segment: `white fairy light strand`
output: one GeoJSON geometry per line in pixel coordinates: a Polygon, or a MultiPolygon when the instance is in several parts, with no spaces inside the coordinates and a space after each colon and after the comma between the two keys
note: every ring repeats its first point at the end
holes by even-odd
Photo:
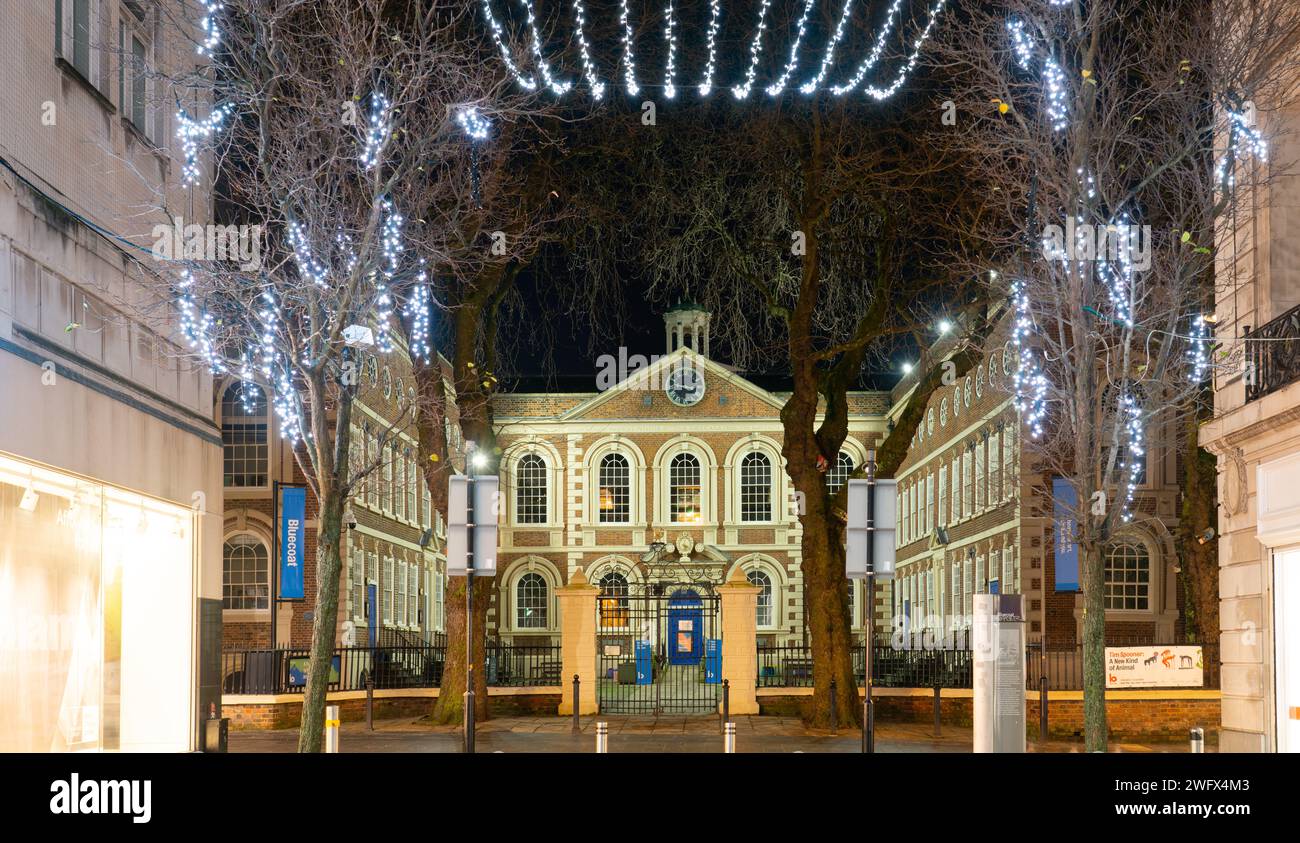
{"type": "Polygon", "coordinates": [[[224,3],[219,0],[202,0],[204,15],[200,22],[200,28],[204,38],[196,47],[196,53],[200,55],[211,56],[220,42],[220,32],[217,25],[216,16],[219,11],[224,8],[224,3]]]}
{"type": "Polygon", "coordinates": [[[732,94],[737,99],[746,99],[753,88],[757,72],[757,66],[760,59],[763,34],[767,28],[766,17],[772,0],[762,0],[755,33],[750,46],[750,61],[746,72],[745,81],[732,87],[732,94]]]}
{"type": "MultiPolygon", "coordinates": [[[[867,74],[876,64],[883,53],[888,38],[901,15],[902,0],[893,0],[884,24],[875,41],[872,50],[859,66],[849,81],[841,85],[833,85],[828,89],[836,96],[842,96],[856,89],[862,82],[867,74]]],[[[801,90],[804,94],[810,94],[817,89],[806,84],[801,90]]],[[[825,75],[824,69],[821,75],[825,75]]]]}
{"type": "Polygon", "coordinates": [[[1145,452],[1144,431],[1141,422],[1141,408],[1130,393],[1126,392],[1119,399],[1124,418],[1124,427],[1128,440],[1123,465],[1125,475],[1125,501],[1122,513],[1122,520],[1129,523],[1133,518],[1132,507],[1142,467],[1145,463],[1145,452]]]}
{"type": "Polygon", "coordinates": [[[698,91],[701,96],[707,96],[712,92],[714,74],[716,69],[716,38],[720,28],[721,7],[720,0],[710,0],[711,11],[709,24],[706,32],[707,58],[706,66],[703,80],[698,87],[698,91]]]}
{"type": "Polygon", "coordinates": [[[1204,382],[1209,369],[1209,323],[1203,314],[1197,314],[1192,320],[1190,346],[1188,352],[1188,357],[1191,369],[1191,379],[1193,383],[1199,384],[1204,382]]]}
{"type": "Polygon", "coordinates": [[[920,52],[946,4],[946,0],[939,0],[931,8],[926,25],[921,33],[913,43],[913,49],[902,69],[897,73],[893,82],[884,88],[868,85],[863,91],[877,101],[883,101],[891,97],[899,90],[915,67],[919,59],[920,52]]]}
{"type": "MultiPolygon", "coordinates": [[[[1046,92],[1046,111],[1054,131],[1062,131],[1068,124],[1068,115],[1067,96],[1064,73],[1056,60],[1049,54],[1044,56],[1042,74],[1046,92]]],[[[1026,32],[1024,22],[1018,19],[1013,19],[1007,22],[1006,27],[1010,34],[1013,48],[1018,66],[1023,70],[1030,70],[1036,50],[1030,37],[1026,32]]]]}
{"type": "Polygon", "coordinates": [[[503,27],[492,12],[490,0],[481,0],[484,16],[487,22],[492,39],[497,46],[509,72],[520,86],[530,91],[537,89],[537,81],[531,76],[527,75],[522,72],[512,58],[509,48],[505,42],[503,27]]]}
{"type": "Polygon", "coordinates": [[[594,100],[599,101],[604,97],[605,83],[599,80],[594,63],[590,54],[590,46],[585,35],[586,11],[582,0],[573,0],[576,38],[578,42],[581,61],[583,66],[584,76],[591,91],[594,100]]]}
{"type": "Polygon", "coordinates": [[[364,170],[369,171],[377,164],[384,146],[391,134],[390,102],[382,93],[374,92],[371,98],[371,105],[365,142],[361,156],[361,162],[364,170]]]}
{"type": "Polygon", "coordinates": [[[526,12],[528,26],[530,33],[530,47],[537,64],[538,72],[547,86],[555,95],[562,95],[568,92],[573,86],[572,81],[559,81],[553,75],[542,50],[541,37],[537,24],[534,3],[530,0],[519,0],[526,12]]]}
{"type": "Polygon", "coordinates": [[[1216,164],[1215,181],[1229,190],[1235,188],[1235,166],[1244,142],[1245,151],[1262,161],[1268,161],[1268,148],[1262,132],[1253,126],[1246,112],[1230,110],[1226,112],[1228,123],[1228,148],[1216,164]]]}
{"type": "Polygon", "coordinates": [[[1011,298],[1015,312],[1013,324],[1013,343],[1017,352],[1017,366],[1013,377],[1017,411],[1034,439],[1040,438],[1043,432],[1042,422],[1045,415],[1047,380],[1025,341],[1034,327],[1025,282],[1017,279],[1011,285],[1011,298]]]}
{"type": "Polygon", "coordinates": [[[203,120],[194,120],[182,109],[177,112],[177,136],[181,143],[184,161],[181,170],[181,181],[183,188],[197,184],[200,179],[198,159],[200,142],[212,136],[221,126],[232,111],[229,104],[220,104],[203,120]]]}
{"type": "Polygon", "coordinates": [[[640,88],[636,80],[635,58],[633,48],[634,44],[632,24],[630,19],[629,0],[620,0],[620,14],[619,21],[623,29],[622,44],[622,56],[621,61],[623,65],[626,89],[628,94],[634,96],[639,93],[640,88]]]}
{"type": "Polygon", "coordinates": [[[674,32],[675,25],[674,6],[672,0],[668,0],[665,14],[666,18],[664,36],[668,49],[665,66],[664,94],[666,98],[671,99],[675,98],[676,92],[675,80],[676,38],[674,32]]]}
{"type": "MultiPolygon", "coordinates": [[[[844,32],[851,15],[853,0],[845,0],[835,29],[827,44],[818,72],[811,78],[800,85],[799,91],[804,94],[810,94],[816,91],[824,80],[833,62],[836,48],[843,37],[844,32]]],[[[902,0],[894,0],[895,9],[901,4],[902,0]]]]}
{"type": "Polygon", "coordinates": [[[468,106],[456,112],[456,120],[472,141],[481,141],[487,139],[491,125],[489,120],[480,113],[476,107],[468,106]]]}
{"type": "Polygon", "coordinates": [[[770,85],[765,89],[768,95],[774,97],[779,96],[784,90],[790,78],[798,68],[798,52],[806,31],[808,18],[815,4],[815,0],[804,0],[803,12],[797,23],[796,34],[792,42],[789,56],[782,74],[770,85]]]}

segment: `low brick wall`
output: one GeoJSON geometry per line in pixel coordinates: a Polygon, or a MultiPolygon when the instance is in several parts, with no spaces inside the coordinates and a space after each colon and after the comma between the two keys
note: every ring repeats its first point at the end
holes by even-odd
{"type": "MultiPolygon", "coordinates": [[[[295,728],[300,724],[302,703],[300,695],[224,695],[222,702],[222,716],[230,719],[231,730],[253,730],[295,728]]],[[[555,714],[560,700],[559,688],[489,689],[489,704],[491,712],[498,715],[555,714]]],[[[438,694],[438,689],[413,689],[396,691],[375,691],[374,719],[389,719],[421,716],[430,712],[438,694]]],[[[361,722],[365,720],[365,692],[343,692],[327,694],[327,704],[338,704],[342,722],[361,722]]]]}
{"type": "MultiPolygon", "coordinates": [[[[1221,706],[1219,692],[1202,690],[1172,691],[1112,691],[1107,694],[1107,717],[1110,737],[1119,740],[1186,740],[1191,727],[1203,727],[1208,741],[1217,738],[1220,728],[1221,706]]],[[[889,689],[875,691],[876,715],[881,722],[933,722],[933,692],[928,689],[889,689]]],[[[1049,736],[1058,739],[1082,738],[1083,729],[1082,692],[1063,691],[1050,693],[1048,706],[1049,736]]],[[[788,716],[802,716],[812,689],[759,689],[760,713],[788,716]]],[[[940,702],[942,723],[966,727],[973,726],[973,695],[969,689],[944,689],[940,702]]],[[[1026,693],[1026,726],[1031,737],[1037,735],[1039,718],[1039,699],[1037,693],[1026,693]]]]}

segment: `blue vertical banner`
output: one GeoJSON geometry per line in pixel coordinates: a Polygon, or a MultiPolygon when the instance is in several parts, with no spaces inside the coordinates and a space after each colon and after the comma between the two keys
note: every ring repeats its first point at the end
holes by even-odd
{"type": "Polygon", "coordinates": [[[653,676],[652,653],[650,642],[639,640],[635,642],[636,684],[641,685],[653,684],[653,676]]]}
{"type": "Polygon", "coordinates": [[[302,487],[281,487],[279,507],[281,521],[280,530],[280,554],[279,599],[303,599],[305,595],[304,589],[303,558],[305,551],[305,525],[306,489],[302,487]]]}
{"type": "Polygon", "coordinates": [[[705,640],[705,684],[720,684],[722,680],[721,674],[722,664],[721,639],[709,638],[705,640]]]}
{"type": "Polygon", "coordinates": [[[1055,562],[1055,590],[1059,592],[1079,592],[1079,554],[1076,538],[1076,524],[1077,496],[1074,488],[1065,478],[1053,477],[1053,519],[1052,534],[1055,562]]]}

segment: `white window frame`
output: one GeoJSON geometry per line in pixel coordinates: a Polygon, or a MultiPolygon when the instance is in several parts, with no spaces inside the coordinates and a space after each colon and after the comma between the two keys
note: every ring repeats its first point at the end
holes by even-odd
{"type": "Polygon", "coordinates": [[[223,617],[235,619],[244,618],[265,618],[269,616],[275,598],[271,592],[272,576],[271,566],[275,564],[271,551],[271,544],[266,537],[252,530],[245,529],[235,531],[222,538],[222,562],[221,573],[223,617]],[[266,577],[267,597],[267,608],[229,608],[225,607],[226,563],[225,547],[233,541],[245,537],[262,546],[267,555],[266,577]]]}
{"type": "Polygon", "coordinates": [[[382,606],[382,626],[392,626],[394,622],[394,583],[396,560],[391,557],[387,556],[384,558],[382,575],[383,583],[381,602],[382,606]]]}
{"type": "Polygon", "coordinates": [[[156,44],[155,37],[146,12],[146,20],[141,20],[123,4],[119,17],[119,99],[118,104],[122,120],[143,136],[155,147],[160,144],[162,115],[156,101],[157,83],[152,77],[155,72],[158,57],[161,53],[156,44]],[[143,126],[135,121],[134,76],[136,72],[133,41],[139,41],[144,51],[144,101],[143,126]]]}
{"type": "Polygon", "coordinates": [[[407,579],[407,627],[413,629],[418,629],[420,625],[419,610],[419,597],[420,567],[418,562],[408,562],[407,579]]]}
{"type": "Polygon", "coordinates": [[[554,498],[551,480],[552,469],[548,455],[540,451],[528,450],[519,454],[513,465],[513,472],[511,517],[514,523],[522,527],[540,528],[550,524],[553,508],[552,503],[554,498]],[[541,516],[540,520],[525,520],[520,517],[523,500],[520,495],[522,487],[522,463],[533,458],[540,460],[542,473],[540,486],[541,516]]]}
{"type": "Polygon", "coordinates": [[[738,479],[738,509],[739,521],[744,524],[771,524],[775,517],[777,491],[779,485],[776,481],[776,468],[771,455],[764,450],[754,449],[742,453],[737,465],[738,479]],[[745,510],[747,488],[757,488],[761,484],[746,484],[745,465],[752,457],[761,458],[766,464],[767,479],[766,486],[767,494],[766,517],[760,518],[747,517],[745,510]]]}
{"type": "Polygon", "coordinates": [[[56,20],[58,27],[56,46],[60,57],[94,88],[102,93],[104,88],[104,81],[101,77],[101,50],[97,45],[100,41],[102,34],[102,7],[101,0],[87,0],[88,6],[87,35],[86,44],[87,60],[85,69],[77,66],[74,18],[76,0],[56,0],[56,20]]]}

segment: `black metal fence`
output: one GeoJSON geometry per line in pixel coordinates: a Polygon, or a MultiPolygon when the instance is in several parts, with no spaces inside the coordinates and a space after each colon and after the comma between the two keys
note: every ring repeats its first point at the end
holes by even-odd
{"type": "MultiPolygon", "coordinates": [[[[971,649],[903,649],[877,644],[873,649],[872,675],[875,687],[922,688],[972,688],[973,662],[971,649]]],[[[1026,687],[1031,690],[1038,688],[1040,675],[1047,675],[1049,690],[1083,690],[1083,645],[1074,642],[1056,643],[1049,641],[1045,659],[1041,658],[1038,642],[1031,642],[1026,649],[1026,687]]],[[[812,655],[809,647],[801,644],[774,646],[758,646],[757,651],[757,687],[812,687],[814,683],[812,655]]],[[[1202,650],[1203,689],[1218,689],[1220,677],[1219,644],[1197,644],[1202,650]]],[[[1186,645],[1113,642],[1107,646],[1142,648],[1150,651],[1157,661],[1169,647],[1186,645]]],[[[863,654],[860,647],[853,654],[854,671],[859,683],[864,679],[863,654]]]]}
{"type": "MultiPolygon", "coordinates": [[[[365,691],[367,679],[373,679],[375,689],[427,688],[440,685],[446,658],[446,641],[438,644],[404,646],[342,647],[334,649],[328,689],[332,691],[365,691]]],[[[229,651],[222,654],[222,689],[225,694],[274,694],[301,693],[305,687],[310,653],[305,647],[276,649],[229,651]]],[[[495,687],[520,687],[559,686],[561,671],[561,648],[557,645],[519,645],[489,640],[486,644],[486,684],[495,687]]]]}

